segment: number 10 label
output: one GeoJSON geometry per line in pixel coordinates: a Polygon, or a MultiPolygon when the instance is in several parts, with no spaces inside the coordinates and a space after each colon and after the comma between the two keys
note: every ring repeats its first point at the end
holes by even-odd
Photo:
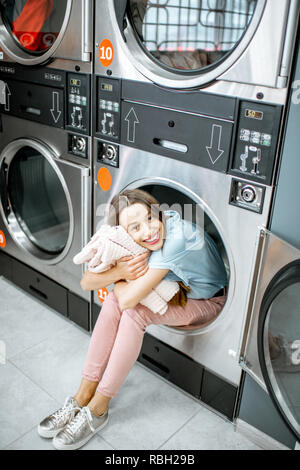
{"type": "Polygon", "coordinates": [[[101,64],[105,67],[107,67],[112,63],[113,59],[114,51],[112,43],[108,39],[104,39],[101,43],[99,47],[99,57],[101,64]]]}

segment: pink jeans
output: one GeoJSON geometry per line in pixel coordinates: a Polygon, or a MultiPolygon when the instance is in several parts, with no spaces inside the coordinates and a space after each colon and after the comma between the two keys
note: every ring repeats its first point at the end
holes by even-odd
{"type": "Polygon", "coordinates": [[[225,296],[212,298],[207,300],[203,299],[198,300],[188,299],[187,304],[184,308],[179,306],[169,306],[168,310],[162,315],[156,314],[147,308],[139,304],[134,308],[121,311],[115,294],[111,292],[104,302],[92,335],[82,377],[90,381],[99,382],[97,390],[104,395],[110,397],[116,396],[122,384],[138,357],[142,346],[143,338],[147,325],[158,324],[180,327],[184,329],[192,329],[206,325],[214,320],[222,309],[226,300],[225,296]]]}

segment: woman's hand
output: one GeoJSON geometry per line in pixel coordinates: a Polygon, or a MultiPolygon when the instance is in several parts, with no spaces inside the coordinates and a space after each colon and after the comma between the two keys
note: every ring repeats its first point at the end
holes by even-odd
{"type": "Polygon", "coordinates": [[[150,251],[142,254],[135,257],[131,256],[123,257],[117,262],[116,269],[118,273],[120,279],[134,280],[145,274],[148,270],[148,259],[150,255],[150,251]]]}
{"type": "Polygon", "coordinates": [[[146,274],[138,279],[129,282],[123,281],[119,281],[115,283],[114,288],[114,292],[118,300],[119,306],[122,311],[129,308],[134,308],[142,299],[148,295],[151,290],[165,277],[168,272],[168,269],[153,269],[148,269],[146,274]]]}

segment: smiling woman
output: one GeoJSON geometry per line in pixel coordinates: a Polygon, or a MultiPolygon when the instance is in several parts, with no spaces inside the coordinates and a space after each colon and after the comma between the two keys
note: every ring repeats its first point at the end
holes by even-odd
{"type": "Polygon", "coordinates": [[[152,216],[144,205],[138,203],[123,210],[123,211],[120,217],[120,223],[127,231],[136,243],[152,251],[162,248],[164,239],[164,232],[162,222],[158,219],[152,216]]]}
{"type": "Polygon", "coordinates": [[[139,245],[152,251],[162,248],[164,242],[165,232],[164,226],[165,220],[164,213],[159,210],[159,204],[157,200],[149,194],[144,191],[136,189],[137,190],[124,191],[121,195],[114,198],[111,203],[109,221],[111,226],[115,217],[116,224],[121,224],[134,240],[139,245]]]}
{"type": "Polygon", "coordinates": [[[101,428],[107,423],[109,400],[116,396],[129,372],[139,356],[146,327],[151,324],[158,324],[171,326],[206,325],[214,321],[222,309],[225,303],[224,287],[227,283],[226,271],[221,257],[212,239],[195,224],[181,218],[178,212],[171,210],[163,211],[154,197],[143,190],[125,190],[113,199],[109,208],[109,225],[121,225],[138,245],[150,252],[149,262],[148,256],[120,260],[111,270],[97,274],[86,272],[82,281],[85,289],[98,289],[114,283],[114,291],[109,294],[105,300],[93,332],[83,372],[81,385],[75,396],[67,399],[65,405],[52,415],[46,418],[39,426],[39,433],[46,438],[55,435],[53,443],[57,449],[76,449],[82,446],[101,428]],[[165,313],[160,315],[141,304],[141,300],[160,284],[162,279],[179,282],[185,289],[185,302],[169,302],[165,313]]]}

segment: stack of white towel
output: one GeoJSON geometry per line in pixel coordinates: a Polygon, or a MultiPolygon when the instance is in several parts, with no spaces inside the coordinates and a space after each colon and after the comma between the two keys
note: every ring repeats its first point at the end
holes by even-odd
{"type": "MultiPolygon", "coordinates": [[[[100,273],[113,267],[120,258],[127,256],[137,256],[147,251],[147,249],[142,247],[135,242],[122,226],[114,226],[104,225],[94,234],[89,243],[73,258],[74,264],[88,263],[88,271],[96,273],[100,273]]],[[[168,303],[179,290],[179,286],[177,282],[162,280],[140,303],[144,305],[154,312],[161,315],[165,313],[168,307],[168,303]]]]}

